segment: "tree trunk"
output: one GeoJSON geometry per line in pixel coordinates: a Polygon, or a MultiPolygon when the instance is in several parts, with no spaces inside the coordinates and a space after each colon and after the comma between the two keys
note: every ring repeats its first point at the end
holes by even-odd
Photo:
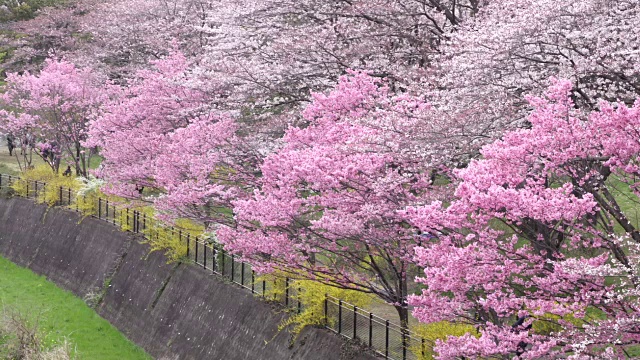
{"type": "Polygon", "coordinates": [[[408,350],[409,316],[409,311],[407,301],[408,292],[408,288],[406,275],[406,271],[407,270],[403,269],[400,281],[399,283],[398,300],[394,306],[398,314],[400,319],[400,323],[402,334],[402,345],[403,351],[405,354],[408,350]]]}
{"type": "Polygon", "coordinates": [[[61,157],[60,156],[56,156],[54,165],[55,167],[55,173],[58,174],[59,172],[60,165],[61,161],[61,157]]]}
{"type": "Polygon", "coordinates": [[[76,152],[74,160],[75,163],[76,173],[77,176],[86,176],[86,173],[84,167],[84,161],[81,147],[79,144],[75,144],[75,152],[76,152]]]}
{"type": "Polygon", "coordinates": [[[409,324],[409,312],[408,308],[405,303],[405,305],[403,306],[394,306],[399,316],[400,320],[401,327],[408,330],[409,324]]]}
{"type": "Polygon", "coordinates": [[[403,353],[407,353],[409,345],[408,343],[409,325],[409,311],[407,306],[405,302],[404,306],[394,306],[400,318],[401,329],[402,335],[402,345],[403,353]]]}

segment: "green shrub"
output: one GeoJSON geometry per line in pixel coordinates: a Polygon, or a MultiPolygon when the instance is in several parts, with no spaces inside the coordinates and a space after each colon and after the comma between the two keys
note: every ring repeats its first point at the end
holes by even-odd
{"type": "Polygon", "coordinates": [[[187,219],[178,219],[173,222],[174,228],[165,225],[156,220],[156,214],[152,207],[145,207],[137,209],[140,213],[148,219],[146,230],[144,232],[147,238],[146,243],[150,245],[151,251],[160,251],[164,253],[167,258],[169,263],[187,259],[187,246],[186,237],[189,236],[192,241],[195,241],[196,237],[202,237],[204,240],[204,226],[187,219]],[[182,237],[178,236],[179,232],[182,232],[182,237]]]}
{"type": "Polygon", "coordinates": [[[537,317],[532,324],[532,329],[534,333],[548,336],[561,331],[565,328],[561,323],[569,323],[575,326],[579,327],[583,325],[584,321],[578,318],[571,314],[566,315],[561,317],[561,316],[553,314],[547,314],[537,317]]]}
{"type": "Polygon", "coordinates": [[[12,187],[15,193],[21,196],[29,196],[35,198],[38,203],[45,204],[52,206],[58,204],[60,200],[60,188],[67,189],[72,189],[75,193],[80,187],[80,183],[73,177],[67,177],[54,173],[48,165],[42,164],[21,173],[20,179],[13,184],[12,187]],[[37,180],[38,185],[34,184],[37,180]]]}
{"type": "MultiPolygon", "coordinates": [[[[341,299],[345,302],[360,308],[370,305],[372,301],[372,296],[359,291],[343,289],[324,284],[320,282],[312,280],[290,280],[288,284],[289,292],[289,305],[296,304],[299,302],[303,305],[300,312],[293,310],[291,316],[281,322],[279,326],[279,330],[288,329],[293,336],[294,340],[306,326],[321,326],[325,325],[336,326],[334,323],[326,324],[325,319],[324,308],[326,295],[341,299]]],[[[277,273],[275,274],[260,276],[260,281],[265,280],[270,284],[265,295],[268,299],[276,300],[282,303],[286,294],[287,286],[284,274],[277,273]]],[[[327,320],[331,322],[338,321],[334,318],[330,316],[327,320]]]]}
{"type": "Polygon", "coordinates": [[[421,324],[412,329],[416,333],[419,338],[425,339],[424,348],[422,343],[412,343],[409,348],[416,356],[419,360],[431,360],[435,358],[435,353],[433,348],[435,344],[436,340],[445,340],[450,336],[462,336],[468,333],[474,336],[478,336],[479,335],[477,331],[472,325],[460,323],[456,323],[445,321],[426,324],[421,324]]]}

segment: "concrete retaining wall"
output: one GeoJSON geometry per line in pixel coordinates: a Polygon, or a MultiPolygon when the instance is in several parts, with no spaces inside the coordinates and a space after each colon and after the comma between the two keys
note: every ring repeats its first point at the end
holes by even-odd
{"type": "Polygon", "coordinates": [[[292,347],[290,346],[289,333],[277,331],[277,326],[284,316],[243,289],[226,283],[201,268],[188,264],[167,264],[165,258],[159,253],[148,254],[148,248],[132,235],[118,231],[114,226],[92,218],[81,219],[80,215],[69,211],[48,208],[24,199],[0,199],[0,254],[18,264],[48,277],[51,281],[81,297],[102,298],[96,311],[157,359],[163,359],[358,359],[374,359],[372,355],[343,342],[341,338],[323,329],[306,328],[292,347]]]}

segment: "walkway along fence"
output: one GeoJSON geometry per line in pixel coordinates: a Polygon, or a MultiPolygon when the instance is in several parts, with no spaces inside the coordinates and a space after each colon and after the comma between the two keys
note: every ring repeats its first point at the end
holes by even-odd
{"type": "MultiPolygon", "coordinates": [[[[236,284],[267,300],[279,300],[286,307],[293,311],[301,312],[304,306],[296,296],[297,289],[291,287],[289,278],[284,279],[284,295],[277,299],[266,299],[272,291],[278,285],[270,281],[258,279],[250,264],[240,261],[237,257],[226,252],[221,245],[172,227],[163,226],[154,219],[136,210],[118,206],[106,199],[97,197],[93,217],[112,224],[133,233],[142,234],[149,240],[158,239],[168,236],[186,245],[187,257],[197,265],[236,284]]],[[[357,341],[369,347],[377,354],[387,359],[398,360],[413,360],[425,358],[432,343],[412,332],[403,329],[398,325],[332,296],[325,295],[324,304],[324,321],[326,328],[346,338],[357,341]]],[[[45,190],[51,191],[47,184],[39,181],[26,180],[10,175],[0,174],[0,189],[11,187],[20,180],[26,187],[24,194],[27,198],[36,199],[43,194],[45,190]]],[[[65,206],[78,211],[77,195],[71,188],[57,187],[58,206],[65,206]]]]}

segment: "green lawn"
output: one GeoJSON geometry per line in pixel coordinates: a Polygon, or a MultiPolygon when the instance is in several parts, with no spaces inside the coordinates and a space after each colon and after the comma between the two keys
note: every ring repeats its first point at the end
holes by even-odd
{"type": "MultiPolygon", "coordinates": [[[[607,184],[621,209],[627,217],[634,227],[638,228],[640,225],[640,199],[633,193],[628,184],[622,181],[615,176],[611,176],[607,181],[607,184]]],[[[617,223],[615,230],[623,233],[623,230],[617,223]]]]}
{"type": "Polygon", "coordinates": [[[19,267],[7,260],[0,257],[0,306],[19,312],[38,322],[40,328],[46,335],[47,342],[59,343],[66,338],[76,350],[78,359],[104,360],[137,359],[151,359],[144,351],[128,340],[116,329],[86,305],[83,301],[72,294],[57,287],[43,277],[35,274],[28,269],[19,267]]]}

